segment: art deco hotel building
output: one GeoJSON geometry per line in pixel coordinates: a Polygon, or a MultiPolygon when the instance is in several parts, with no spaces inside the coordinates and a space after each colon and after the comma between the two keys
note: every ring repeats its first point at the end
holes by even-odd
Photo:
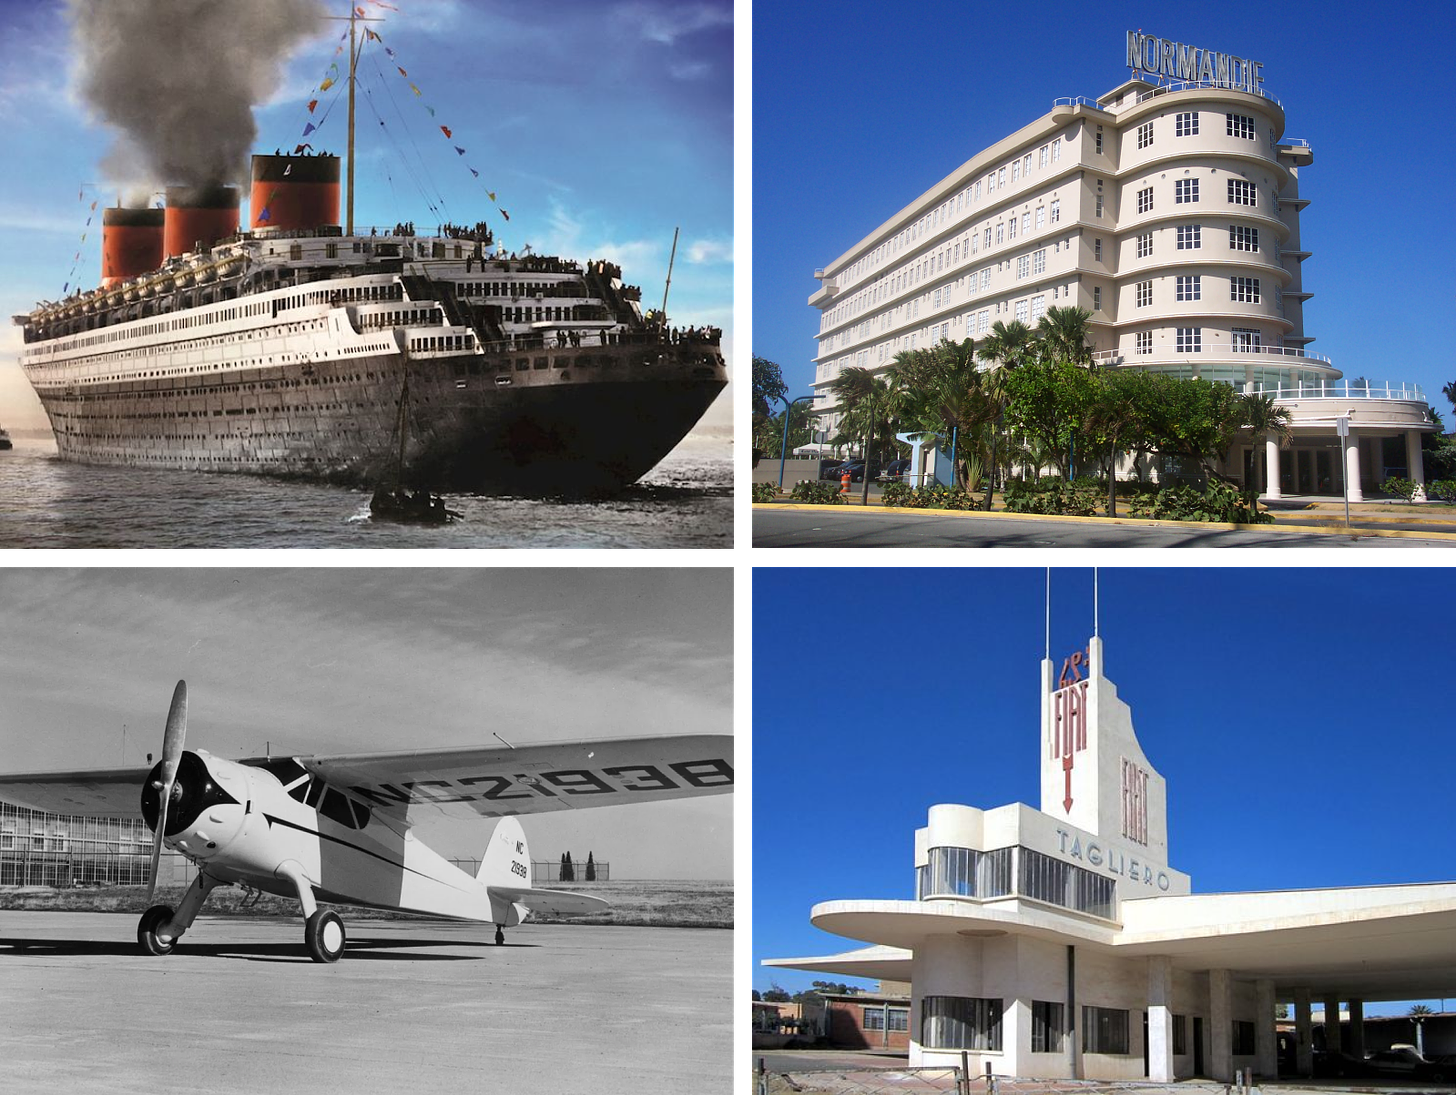
{"type": "Polygon", "coordinates": [[[1128,59],[1134,77],[1098,99],[1056,99],[1050,112],[983,150],[815,274],[822,286],[808,301],[821,312],[814,407],[830,431],[838,425],[825,385],[847,367],[886,368],[900,350],[929,347],[940,340],[985,339],[997,320],[1035,325],[1048,307],[1075,305],[1087,310],[1095,365],[1144,368],[1234,384],[1244,391],[1269,393],[1292,412],[1294,444],[1281,452],[1268,440],[1249,438],[1225,455],[1221,472],[1262,486],[1264,460],[1251,460],[1255,445],[1265,445],[1282,470],[1267,495],[1341,493],[1340,458],[1346,461],[1352,500],[1394,473],[1421,481],[1420,434],[1434,429],[1423,394],[1415,385],[1345,378],[1328,358],[1308,351],[1301,266],[1311,253],[1301,243],[1299,171],[1314,159],[1308,141],[1286,138],[1283,105],[1262,89],[1259,63],[1129,32],[1128,59]]]}

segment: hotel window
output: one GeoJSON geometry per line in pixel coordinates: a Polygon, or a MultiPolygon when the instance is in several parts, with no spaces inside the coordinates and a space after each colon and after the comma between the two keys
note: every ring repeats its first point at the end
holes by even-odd
{"type": "Polygon", "coordinates": [[[1195,203],[1199,201],[1199,179],[1175,180],[1175,204],[1190,203],[1195,203]]]}
{"type": "Polygon", "coordinates": [[[1230,226],[1229,233],[1229,246],[1231,250],[1258,252],[1259,246],[1258,229],[1244,226],[1230,226]]]}
{"type": "Polygon", "coordinates": [[[989,330],[990,320],[990,314],[989,310],[983,310],[979,312],[977,323],[977,334],[985,334],[989,330]]]}
{"type": "Polygon", "coordinates": [[[1027,153],[1024,157],[1023,162],[1023,174],[1029,176],[1031,168],[1031,154],[1027,153]]]}
{"type": "Polygon", "coordinates": [[[1011,181],[1014,183],[1018,181],[1020,177],[1020,161],[1013,161],[1012,168],[1011,181]]]}
{"type": "Polygon", "coordinates": [[[1140,149],[1153,145],[1153,122],[1150,121],[1139,126],[1137,130],[1137,147],[1140,149]]]}
{"type": "Polygon", "coordinates": [[[1251,140],[1255,140],[1255,122],[1254,118],[1231,113],[1226,115],[1227,121],[1227,135],[1251,140]]]}
{"type": "Polygon", "coordinates": [[[1182,353],[1201,353],[1201,328],[1177,328],[1177,352],[1182,353]]]}
{"type": "Polygon", "coordinates": [[[978,179],[975,185],[975,200],[980,200],[981,196],[981,183],[978,179]]]}
{"type": "Polygon", "coordinates": [[[1026,323],[1029,317],[1028,308],[1028,302],[1025,298],[1016,302],[1015,307],[1015,317],[1018,322],[1026,323]]]}
{"type": "Polygon", "coordinates": [[[1095,138],[1095,151],[1100,155],[1103,151],[1103,128],[1100,124],[1096,129],[1095,138]]]}
{"type": "Polygon", "coordinates": [[[1010,240],[1017,238],[1017,218],[1013,214],[1008,223],[1008,229],[1007,238],[1010,240]]]}
{"type": "Polygon", "coordinates": [[[997,184],[998,188],[1004,188],[1006,185],[1006,167],[1000,167],[997,172],[997,184]]]}
{"type": "Polygon", "coordinates": [[[1060,160],[1060,150],[1061,138],[1056,138],[1051,144],[1051,158],[1054,163],[1060,160]]]}
{"type": "Polygon", "coordinates": [[[1082,1049],[1083,1053],[1129,1054],[1129,1012],[1125,1010],[1083,1006],[1082,1049]]]}
{"type": "Polygon", "coordinates": [[[1033,253],[1032,257],[1033,267],[1033,273],[1038,275],[1045,272],[1046,261],[1045,258],[1046,253],[1044,248],[1033,253]]]}
{"type": "Polygon", "coordinates": [[[1191,276],[1179,276],[1176,280],[1176,300],[1181,301],[1201,300],[1201,274],[1191,276]]]}
{"type": "Polygon", "coordinates": [[[1040,146],[1038,157],[1039,155],[1038,164],[1039,168],[1046,168],[1048,161],[1048,146],[1040,146]]]}
{"type": "Polygon", "coordinates": [[[1136,253],[1138,258],[1142,258],[1149,257],[1152,253],[1152,241],[1153,237],[1151,232],[1146,232],[1140,234],[1137,238],[1137,248],[1136,253]]]}
{"type": "Polygon", "coordinates": [[[986,178],[986,186],[988,194],[995,189],[995,173],[993,170],[986,178]]]}
{"type": "Polygon", "coordinates": [[[1023,255],[1018,257],[1017,262],[1017,275],[1018,279],[1022,279],[1029,275],[1029,256],[1023,255]]]}
{"type": "Polygon", "coordinates": [[[1177,249],[1201,249],[1201,225],[1179,225],[1177,229],[1177,249]]]}
{"type": "Polygon", "coordinates": [[[1149,280],[1137,283],[1136,290],[1136,301],[1137,307],[1144,307],[1151,306],[1152,302],[1152,281],[1149,280]]]}
{"type": "Polygon", "coordinates": [[[1031,229],[1031,213],[1028,211],[1022,214],[1021,223],[1022,236],[1024,236],[1030,233],[1031,229]]]}
{"type": "Polygon", "coordinates": [[[1044,293],[1033,297],[1031,303],[1031,313],[1030,318],[1031,322],[1035,323],[1045,314],[1046,306],[1046,299],[1044,293]]]}
{"type": "Polygon", "coordinates": [[[941,294],[941,290],[937,289],[933,291],[933,307],[937,309],[940,307],[941,294]]]}
{"type": "Polygon", "coordinates": [[[1094,311],[1100,310],[1102,306],[1101,297],[1102,291],[1100,286],[1093,286],[1093,297],[1094,311]]]}
{"type": "Polygon", "coordinates": [[[1064,1039],[1063,1007],[1061,1003],[1033,1000],[1031,1010],[1031,1053],[1062,1052],[1064,1039]]]}
{"type": "Polygon", "coordinates": [[[1004,223],[997,223],[995,231],[995,241],[998,246],[1004,242],[1005,236],[1004,232],[1005,228],[1004,223]]]}
{"type": "Polygon", "coordinates": [[[1261,351],[1261,332],[1256,329],[1245,329],[1234,327],[1231,332],[1231,348],[1233,352],[1257,353],[1261,351]]]}
{"type": "Polygon", "coordinates": [[[1038,231],[1045,227],[1045,217],[1046,213],[1045,206],[1038,206],[1036,212],[1036,227],[1038,231]]]}
{"type": "Polygon", "coordinates": [[[1002,1047],[1002,1000],[945,996],[924,996],[922,1000],[922,1023],[920,1043],[926,1049],[955,1049],[1000,1051],[1002,1047]]]}
{"type": "Polygon", "coordinates": [[[979,249],[979,233],[974,232],[969,235],[967,245],[969,249],[969,253],[977,253],[979,249]]]}
{"type": "Polygon", "coordinates": [[[1150,212],[1153,208],[1153,187],[1147,187],[1137,192],[1137,210],[1139,214],[1150,212]]]}
{"type": "Polygon", "coordinates": [[[1141,354],[1150,354],[1152,351],[1152,332],[1146,331],[1136,333],[1136,353],[1141,354]]]}
{"type": "Polygon", "coordinates": [[[1199,116],[1197,112],[1185,112],[1177,115],[1175,121],[1175,136],[1180,137],[1195,135],[1199,134],[1199,116]]]}
{"type": "Polygon", "coordinates": [[[1256,193],[1254,185],[1246,180],[1230,179],[1228,183],[1228,203],[1252,206],[1256,206],[1256,193]]]}
{"type": "Polygon", "coordinates": [[[1243,1021],[1235,1020],[1232,1024],[1232,1055],[1237,1056],[1253,1056],[1256,1052],[1256,1044],[1255,1023],[1251,1021],[1243,1021]]]}
{"type": "Polygon", "coordinates": [[[1260,290],[1260,280],[1256,278],[1234,277],[1230,281],[1232,301],[1256,303],[1261,303],[1260,290]]]}
{"type": "Polygon", "coordinates": [[[1102,241],[1099,237],[1094,240],[1094,261],[1101,261],[1102,257],[1102,241]]]}
{"type": "Polygon", "coordinates": [[[1173,1039],[1173,1055],[1184,1055],[1188,1052],[1186,1045],[1186,1035],[1187,1021],[1186,1016],[1178,1015],[1172,1015],[1173,1039]]]}

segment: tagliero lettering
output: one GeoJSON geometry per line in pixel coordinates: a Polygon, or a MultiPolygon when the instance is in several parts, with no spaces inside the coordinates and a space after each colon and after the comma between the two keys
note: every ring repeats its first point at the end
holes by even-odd
{"type": "Polygon", "coordinates": [[[1156,887],[1165,892],[1169,890],[1171,881],[1167,873],[1110,846],[1106,848],[1094,841],[1083,842],[1063,828],[1057,828],[1061,853],[1069,858],[1083,861],[1094,867],[1105,869],[1108,874],[1122,876],[1130,881],[1156,887]]]}
{"type": "Polygon", "coordinates": [[[1169,76],[1175,79],[1213,84],[1219,87],[1262,94],[1262,62],[1225,53],[1201,49],[1134,31],[1127,31],[1127,66],[1136,70],[1169,76]]]}

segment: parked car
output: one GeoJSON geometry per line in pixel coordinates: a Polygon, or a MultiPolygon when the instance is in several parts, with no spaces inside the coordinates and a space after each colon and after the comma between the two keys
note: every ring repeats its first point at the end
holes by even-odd
{"type": "Polygon", "coordinates": [[[858,462],[853,460],[845,460],[841,461],[829,461],[822,465],[820,476],[821,480],[839,480],[843,474],[843,470],[858,462]]]}
{"type": "Polygon", "coordinates": [[[893,460],[886,466],[884,474],[881,478],[896,482],[902,481],[905,473],[911,468],[911,461],[907,458],[893,460]]]}
{"type": "Polygon", "coordinates": [[[1312,1056],[1313,1075],[1317,1078],[1351,1078],[1369,1075],[1368,1061],[1342,1052],[1331,1052],[1323,1050],[1314,1050],[1312,1056]]]}
{"type": "Polygon", "coordinates": [[[1449,1065],[1427,1060],[1413,1046],[1400,1045],[1368,1055],[1364,1063],[1368,1075],[1388,1077],[1403,1077],[1440,1082],[1450,1075],[1456,1075],[1449,1065]]]}

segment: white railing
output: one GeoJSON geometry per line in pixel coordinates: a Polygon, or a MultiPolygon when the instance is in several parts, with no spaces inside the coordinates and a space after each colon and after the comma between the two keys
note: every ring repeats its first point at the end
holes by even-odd
{"type": "MultiPolygon", "coordinates": [[[[1137,102],[1141,103],[1155,96],[1177,91],[1205,89],[1231,91],[1254,94],[1269,100],[1282,107],[1282,103],[1278,99],[1262,89],[1253,92],[1249,88],[1224,86],[1215,81],[1190,81],[1180,80],[1169,82],[1139,95],[1137,102]]],[[[1134,72],[1145,77],[1153,74],[1134,72]]]]}
{"type": "Polygon", "coordinates": [[[1311,148],[1310,142],[1306,139],[1285,137],[1275,143],[1279,146],[1297,146],[1307,148],[1311,148]]]}
{"type": "Polygon", "coordinates": [[[1096,100],[1083,96],[1078,96],[1074,97],[1061,97],[1054,99],[1053,108],[1060,106],[1069,106],[1086,105],[1094,107],[1098,106],[1096,100]]]}
{"type": "MultiPolygon", "coordinates": [[[[1246,355],[1262,355],[1293,358],[1320,363],[1332,367],[1330,358],[1324,355],[1311,353],[1299,348],[1268,346],[1246,346],[1236,343],[1230,346],[1230,352],[1246,355]]],[[[1142,364],[1151,364],[1156,360],[1161,360],[1158,355],[1131,353],[1121,350],[1096,351],[1092,356],[1093,365],[1130,363],[1135,365],[1142,364]]],[[[1187,363],[1190,355],[1174,353],[1174,357],[1180,363],[1187,363]]],[[[1207,351],[1200,356],[1205,358],[1218,355],[1215,350],[1211,356],[1207,351]]]]}
{"type": "Polygon", "coordinates": [[[1254,394],[1269,395],[1280,401],[1286,400],[1320,398],[1361,398],[1398,400],[1426,403],[1422,388],[1416,384],[1358,380],[1342,380],[1272,387],[1255,385],[1254,394]]]}

